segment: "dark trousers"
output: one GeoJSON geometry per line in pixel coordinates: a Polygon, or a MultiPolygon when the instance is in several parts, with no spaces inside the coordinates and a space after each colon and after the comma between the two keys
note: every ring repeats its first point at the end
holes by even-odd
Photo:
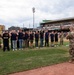
{"type": "Polygon", "coordinates": [[[9,45],[9,40],[3,40],[3,51],[6,51],[7,48],[8,52],[10,50],[9,45]]]}
{"type": "Polygon", "coordinates": [[[49,39],[45,39],[45,46],[49,46],[49,39]]]}
{"type": "Polygon", "coordinates": [[[38,40],[35,40],[35,47],[38,47],[38,40]]]}

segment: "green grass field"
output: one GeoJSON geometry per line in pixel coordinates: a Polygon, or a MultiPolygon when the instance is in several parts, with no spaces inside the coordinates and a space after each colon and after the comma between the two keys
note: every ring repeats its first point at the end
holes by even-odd
{"type": "MultiPolygon", "coordinates": [[[[61,46],[52,48],[51,47],[47,48],[33,49],[25,49],[21,51],[22,50],[15,51],[11,51],[7,52],[9,51],[3,52],[4,51],[0,50],[0,75],[8,75],[8,74],[17,72],[24,71],[37,68],[46,66],[60,63],[65,62],[67,62],[69,60],[69,56],[68,51],[69,48],[65,46],[61,46]]],[[[66,42],[65,45],[67,44],[66,42]]]]}

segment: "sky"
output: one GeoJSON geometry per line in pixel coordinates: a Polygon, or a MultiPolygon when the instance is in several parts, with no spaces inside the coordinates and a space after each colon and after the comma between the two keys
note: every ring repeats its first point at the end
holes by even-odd
{"type": "Polygon", "coordinates": [[[32,28],[33,26],[33,13],[32,9],[33,7],[35,8],[35,12],[34,14],[35,20],[34,27],[38,27],[41,21],[42,23],[42,20],[53,20],[66,18],[70,18],[72,17],[73,19],[74,15],[74,0],[0,0],[0,25],[5,25],[6,29],[12,26],[27,27],[28,29],[28,27],[32,28]]]}

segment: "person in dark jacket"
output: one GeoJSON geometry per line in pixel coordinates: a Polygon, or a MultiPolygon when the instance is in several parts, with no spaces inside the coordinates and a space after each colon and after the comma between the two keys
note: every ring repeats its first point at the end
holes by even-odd
{"type": "Polygon", "coordinates": [[[7,30],[3,33],[2,37],[3,39],[3,51],[5,52],[7,48],[8,52],[10,50],[9,45],[9,40],[10,36],[7,30]]]}
{"type": "Polygon", "coordinates": [[[25,34],[25,46],[26,48],[29,47],[29,31],[26,31],[25,34]]]}
{"type": "Polygon", "coordinates": [[[18,38],[19,46],[19,50],[23,50],[23,33],[21,29],[20,29],[18,33],[18,38]]]}
{"type": "Polygon", "coordinates": [[[39,38],[39,34],[37,30],[35,33],[35,47],[38,48],[39,44],[38,46],[39,38]]]}
{"type": "Polygon", "coordinates": [[[34,34],[31,30],[29,39],[30,43],[30,47],[32,48],[33,47],[34,35],[34,34]]]}
{"type": "Polygon", "coordinates": [[[45,47],[48,46],[49,46],[49,32],[47,30],[45,33],[45,47]]]}
{"type": "Polygon", "coordinates": [[[54,47],[54,31],[52,31],[50,35],[51,45],[51,47],[54,47]]]}
{"type": "Polygon", "coordinates": [[[17,33],[14,29],[12,33],[11,32],[12,40],[12,44],[13,48],[12,46],[13,51],[16,50],[17,50],[17,36],[18,38],[17,33]]]}
{"type": "Polygon", "coordinates": [[[10,36],[11,44],[11,49],[13,49],[12,37],[13,29],[10,33],[11,37],[10,36]]]}
{"type": "Polygon", "coordinates": [[[44,32],[42,31],[40,31],[40,47],[43,47],[44,43],[43,44],[44,38],[44,32]]]}
{"type": "Polygon", "coordinates": [[[56,30],[55,35],[55,46],[58,46],[58,32],[56,30]]]}

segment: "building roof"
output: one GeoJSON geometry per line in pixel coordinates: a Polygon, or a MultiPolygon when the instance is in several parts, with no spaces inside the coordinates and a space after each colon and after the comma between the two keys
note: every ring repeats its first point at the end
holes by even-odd
{"type": "Polygon", "coordinates": [[[49,22],[41,23],[39,24],[41,25],[54,23],[66,21],[74,20],[74,16],[73,18],[67,18],[56,20],[50,20],[49,22]]]}

